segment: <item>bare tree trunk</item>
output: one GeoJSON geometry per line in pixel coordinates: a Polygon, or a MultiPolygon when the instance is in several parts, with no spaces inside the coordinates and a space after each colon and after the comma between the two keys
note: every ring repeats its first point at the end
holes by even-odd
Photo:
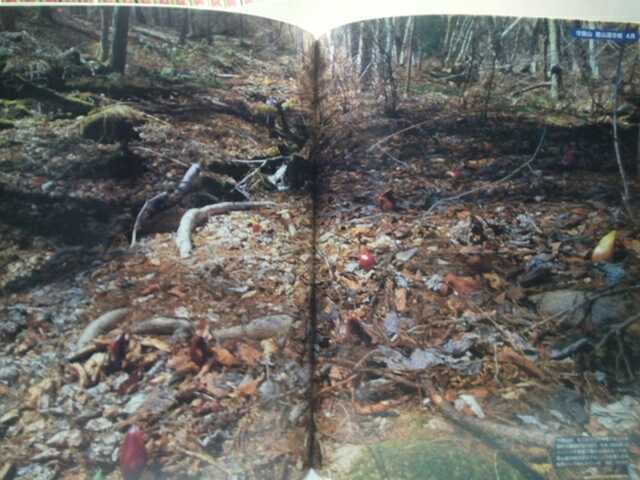
{"type": "Polygon", "coordinates": [[[373,69],[372,64],[373,57],[372,52],[374,41],[374,22],[370,21],[367,21],[362,23],[362,45],[361,52],[360,75],[360,80],[364,91],[367,90],[371,83],[372,73],[373,69]]]}
{"type": "Polygon", "coordinates": [[[406,22],[403,37],[402,43],[402,47],[398,57],[398,63],[403,66],[405,65],[406,57],[405,52],[409,50],[411,46],[408,46],[413,31],[414,17],[409,17],[406,22]]]}
{"type": "Polygon", "coordinates": [[[207,12],[206,13],[206,40],[208,45],[212,45],[213,43],[213,28],[212,23],[213,12],[209,11],[207,12]]]}
{"type": "Polygon", "coordinates": [[[50,23],[55,23],[55,21],[53,17],[53,8],[51,7],[38,7],[38,16],[39,20],[44,21],[50,23]]]}
{"type": "Polygon", "coordinates": [[[184,8],[183,12],[183,16],[182,21],[179,38],[179,44],[183,46],[186,42],[187,37],[189,29],[189,10],[184,8]]]}
{"type": "Polygon", "coordinates": [[[415,40],[415,27],[416,29],[415,19],[413,20],[411,30],[411,34],[409,38],[407,59],[408,57],[407,78],[405,92],[408,96],[410,90],[411,84],[412,66],[413,60],[413,56],[414,52],[413,52],[415,40]]]}
{"type": "Polygon", "coordinates": [[[138,6],[137,6],[135,7],[134,8],[135,16],[135,20],[137,24],[143,25],[147,25],[147,21],[143,13],[142,7],[138,6]]]}
{"type": "Polygon", "coordinates": [[[113,15],[111,7],[103,7],[100,9],[101,29],[101,61],[105,62],[109,59],[110,53],[110,46],[109,37],[112,17],[113,15]]]}
{"type": "Polygon", "coordinates": [[[350,49],[350,55],[352,64],[354,68],[354,71],[358,71],[360,45],[360,39],[361,23],[353,23],[349,25],[350,49]]]}
{"type": "Polygon", "coordinates": [[[150,8],[151,12],[151,16],[154,26],[159,26],[163,23],[162,22],[160,15],[160,8],[158,7],[152,7],[150,8]]]}
{"type": "Polygon", "coordinates": [[[539,43],[540,33],[540,28],[541,22],[539,19],[535,19],[532,28],[529,45],[529,55],[531,59],[530,68],[531,74],[535,75],[537,72],[537,68],[538,62],[537,60],[539,43]]]}
{"type": "Polygon", "coordinates": [[[0,11],[0,18],[2,26],[3,31],[16,31],[16,25],[17,9],[9,7],[10,8],[2,8],[0,11]]]}
{"type": "MultiPolygon", "coordinates": [[[[591,74],[592,79],[596,80],[600,78],[599,66],[596,53],[595,40],[591,39],[589,41],[589,49],[588,47],[589,55],[589,63],[591,74]]],[[[589,22],[587,26],[591,29],[595,28],[595,22],[589,22]]]]}
{"type": "Polygon", "coordinates": [[[558,47],[558,36],[556,20],[548,19],[549,43],[549,53],[551,69],[551,86],[550,93],[551,97],[555,102],[560,98],[560,63],[558,47]]]}
{"type": "Polygon", "coordinates": [[[113,16],[113,28],[114,26],[112,45],[111,60],[110,67],[112,71],[124,74],[126,65],[129,19],[131,8],[123,6],[114,7],[113,16]]]}

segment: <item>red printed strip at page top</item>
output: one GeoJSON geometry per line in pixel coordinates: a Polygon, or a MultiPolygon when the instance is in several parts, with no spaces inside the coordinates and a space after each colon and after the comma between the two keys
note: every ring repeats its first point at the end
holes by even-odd
{"type": "Polygon", "coordinates": [[[381,0],[142,0],[104,1],[100,0],[84,1],[50,1],[0,0],[0,4],[34,6],[59,5],[118,5],[165,6],[220,10],[258,16],[288,23],[307,31],[317,38],[335,28],[344,25],[369,19],[418,15],[486,15],[507,17],[549,18],[605,22],[640,23],[640,2],[631,2],[627,0],[565,0],[561,2],[554,0],[540,0],[533,2],[526,0],[486,0],[471,2],[464,0],[449,0],[445,2],[418,0],[401,0],[397,1],[381,0]]]}

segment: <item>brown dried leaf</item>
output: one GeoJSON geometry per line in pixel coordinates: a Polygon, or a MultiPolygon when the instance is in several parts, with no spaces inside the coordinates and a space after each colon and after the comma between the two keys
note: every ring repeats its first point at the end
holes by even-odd
{"type": "Polygon", "coordinates": [[[498,274],[494,273],[484,273],[483,276],[489,283],[490,287],[494,290],[499,290],[503,287],[505,283],[504,281],[498,274]]]}
{"type": "Polygon", "coordinates": [[[159,350],[163,352],[170,353],[172,350],[171,346],[166,342],[160,339],[152,337],[146,337],[140,340],[140,344],[144,347],[148,347],[153,348],[159,350]]]}
{"type": "Polygon", "coordinates": [[[238,387],[232,396],[237,397],[237,396],[244,397],[251,397],[256,395],[258,387],[262,380],[263,376],[257,377],[257,379],[245,382],[238,386],[238,387]]]}
{"type": "Polygon", "coordinates": [[[460,295],[469,295],[475,293],[479,291],[481,287],[480,283],[473,277],[466,277],[458,276],[452,273],[448,273],[445,278],[445,282],[449,285],[460,295]]]}
{"type": "Polygon", "coordinates": [[[406,311],[407,307],[407,290],[403,288],[395,289],[395,302],[396,310],[400,312],[406,311]]]}
{"type": "Polygon", "coordinates": [[[222,347],[213,347],[212,350],[214,354],[216,361],[224,366],[229,367],[236,365],[238,363],[236,359],[230,351],[222,347]]]}
{"type": "Polygon", "coordinates": [[[262,353],[258,350],[247,344],[239,344],[238,350],[238,354],[242,361],[247,365],[251,367],[255,367],[259,363],[262,358],[262,353]]]}

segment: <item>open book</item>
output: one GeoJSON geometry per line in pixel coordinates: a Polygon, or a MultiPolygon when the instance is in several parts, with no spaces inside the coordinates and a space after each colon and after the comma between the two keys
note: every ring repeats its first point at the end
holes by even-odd
{"type": "Polygon", "coordinates": [[[640,254],[638,180],[640,173],[640,3],[622,1],[440,2],[209,0],[189,2],[0,2],[0,415],[0,479],[210,478],[215,479],[419,479],[638,478],[640,411],[640,254]]]}

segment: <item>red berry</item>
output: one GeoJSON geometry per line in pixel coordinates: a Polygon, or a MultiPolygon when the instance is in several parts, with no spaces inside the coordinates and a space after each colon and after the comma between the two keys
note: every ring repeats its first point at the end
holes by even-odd
{"type": "Polygon", "coordinates": [[[112,365],[120,367],[126,356],[129,342],[129,337],[126,333],[122,333],[110,344],[108,348],[112,365]]]}
{"type": "Polygon", "coordinates": [[[144,441],[144,435],[141,429],[134,425],[130,427],[125,437],[120,449],[120,468],[122,475],[125,480],[137,480],[142,473],[148,460],[148,456],[144,441]]]}
{"type": "Polygon", "coordinates": [[[209,357],[209,353],[206,340],[202,337],[198,335],[193,337],[190,347],[190,357],[196,365],[200,367],[204,365],[209,357]]]}
{"type": "Polygon", "coordinates": [[[359,257],[359,266],[365,270],[370,270],[376,265],[376,260],[374,254],[369,249],[365,249],[360,252],[359,257]]]}

